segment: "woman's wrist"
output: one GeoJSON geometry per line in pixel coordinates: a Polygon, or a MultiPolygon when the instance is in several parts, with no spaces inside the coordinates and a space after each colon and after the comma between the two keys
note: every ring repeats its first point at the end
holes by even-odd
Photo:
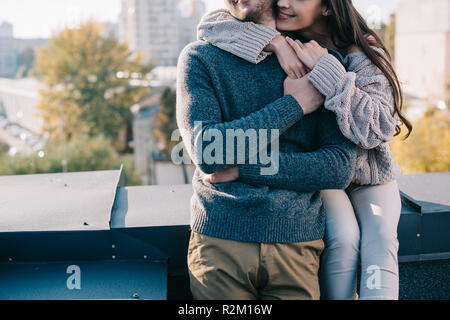
{"type": "Polygon", "coordinates": [[[263,51],[276,53],[281,51],[282,49],[287,47],[289,45],[283,35],[277,35],[277,36],[273,38],[269,44],[263,49],[263,51]]]}

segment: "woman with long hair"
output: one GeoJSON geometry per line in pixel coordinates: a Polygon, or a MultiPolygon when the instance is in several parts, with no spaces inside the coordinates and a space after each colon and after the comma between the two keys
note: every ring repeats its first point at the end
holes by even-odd
{"type": "MultiPolygon", "coordinates": [[[[227,10],[218,10],[204,16],[198,28],[200,38],[253,63],[261,63],[270,53],[275,53],[290,82],[306,76],[309,80],[325,98],[324,107],[335,113],[338,124],[343,134],[358,146],[357,164],[352,184],[345,190],[323,190],[322,195],[327,214],[326,221],[325,250],[321,258],[321,299],[354,299],[358,296],[356,292],[358,266],[362,266],[359,299],[398,299],[398,251],[397,228],[401,210],[401,202],[396,178],[400,173],[400,169],[394,161],[388,143],[396,135],[400,134],[402,124],[411,132],[412,126],[402,113],[402,91],[388,52],[379,36],[371,29],[349,0],[274,0],[274,20],[266,19],[259,24],[247,21],[241,21],[231,16],[227,10]],[[259,37],[250,39],[245,36],[248,29],[257,30],[262,30],[259,37]],[[281,34],[266,32],[268,27],[275,27],[281,34]]],[[[227,182],[237,178],[237,171],[234,167],[208,176],[209,180],[214,183],[227,182]]],[[[226,5],[235,5],[238,1],[228,0],[226,5]]]]}

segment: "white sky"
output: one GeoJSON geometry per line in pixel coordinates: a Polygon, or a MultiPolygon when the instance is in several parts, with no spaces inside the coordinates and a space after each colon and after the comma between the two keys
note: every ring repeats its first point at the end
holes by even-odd
{"type": "MultiPolygon", "coordinates": [[[[117,22],[121,6],[121,0],[0,0],[0,23],[6,20],[14,25],[14,36],[18,38],[28,38],[49,37],[74,19],[85,19],[92,18],[99,21],[108,21],[117,22]]],[[[379,14],[384,20],[395,8],[397,3],[401,1],[410,1],[408,0],[354,0],[355,5],[359,9],[363,11],[372,6],[376,6],[380,9],[371,10],[377,15],[379,10],[379,14]]],[[[206,2],[208,11],[223,7],[224,0],[203,0],[206,2]]]]}

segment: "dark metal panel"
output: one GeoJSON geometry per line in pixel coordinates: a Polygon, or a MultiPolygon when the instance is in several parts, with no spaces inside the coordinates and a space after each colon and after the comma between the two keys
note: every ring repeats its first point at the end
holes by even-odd
{"type": "Polygon", "coordinates": [[[422,215],[422,254],[441,253],[450,253],[450,211],[448,212],[426,213],[422,215]]]}
{"type": "Polygon", "coordinates": [[[191,185],[177,185],[175,186],[151,186],[118,188],[116,199],[113,209],[111,221],[111,227],[113,231],[119,231],[146,243],[152,247],[152,251],[166,256],[169,260],[169,274],[187,274],[186,257],[190,231],[189,232],[190,218],[190,202],[193,192],[191,185]]]}
{"type": "Polygon", "coordinates": [[[435,259],[449,256],[450,252],[450,209],[450,173],[445,172],[438,173],[407,175],[399,177],[399,184],[403,201],[402,214],[399,226],[400,254],[399,261],[417,261],[435,259]],[[414,241],[413,236],[416,232],[417,242],[414,241]],[[413,212],[418,212],[417,216],[413,215],[413,212]],[[418,225],[413,221],[418,219],[418,225]]]}
{"type": "Polygon", "coordinates": [[[420,255],[420,232],[420,214],[404,202],[403,201],[402,212],[398,227],[399,252],[399,256],[405,256],[420,255]]]}
{"type": "Polygon", "coordinates": [[[0,262],[6,262],[11,260],[15,262],[26,261],[54,261],[77,260],[103,260],[110,259],[112,254],[110,231],[107,230],[103,231],[78,231],[56,232],[18,232],[0,233],[0,262]]]}
{"type": "Polygon", "coordinates": [[[49,231],[108,230],[110,217],[117,187],[122,171],[104,171],[29,175],[13,176],[0,176],[0,232],[49,231]]]}
{"type": "Polygon", "coordinates": [[[187,273],[187,255],[190,232],[189,225],[184,226],[151,227],[143,228],[137,228],[115,229],[122,233],[146,243],[152,247],[153,252],[159,252],[167,257],[169,262],[169,275],[182,275],[187,273]]]}
{"type": "MultiPolygon", "coordinates": [[[[125,232],[122,232],[122,230],[117,229],[115,230],[111,230],[112,253],[115,259],[123,260],[126,259],[133,259],[155,261],[163,261],[167,262],[168,256],[166,252],[159,249],[158,246],[154,246],[152,243],[148,243],[130,235],[125,232]]],[[[146,232],[153,233],[153,228],[149,228],[146,232]]]]}
{"type": "Polygon", "coordinates": [[[108,261],[84,262],[71,261],[73,262],[49,263],[32,263],[28,264],[14,263],[0,264],[0,300],[29,300],[37,299],[42,300],[53,299],[57,300],[78,299],[146,299],[163,300],[167,298],[167,264],[162,262],[132,261],[108,261]]]}

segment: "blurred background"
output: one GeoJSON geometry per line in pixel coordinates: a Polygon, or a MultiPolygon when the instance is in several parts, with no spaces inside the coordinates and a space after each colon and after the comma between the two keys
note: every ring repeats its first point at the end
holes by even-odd
{"type": "MultiPolygon", "coordinates": [[[[171,133],[176,129],[175,116],[175,91],[177,58],[182,48],[196,39],[196,27],[202,16],[208,11],[223,7],[222,0],[14,0],[0,0],[0,175],[9,175],[118,169],[124,163],[128,185],[158,185],[190,183],[193,170],[191,165],[179,166],[170,161],[171,148],[179,142],[170,142],[171,133]]],[[[354,4],[383,39],[391,54],[404,91],[404,111],[415,127],[407,141],[398,136],[391,144],[395,158],[405,173],[450,172],[450,4],[450,0],[353,0],[354,4]]]]}

